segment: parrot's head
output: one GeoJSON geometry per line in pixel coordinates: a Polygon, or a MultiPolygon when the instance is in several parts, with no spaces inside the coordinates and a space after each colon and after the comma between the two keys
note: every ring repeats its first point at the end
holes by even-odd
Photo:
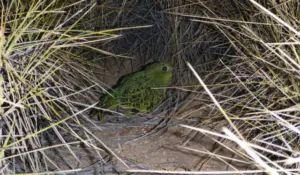
{"type": "Polygon", "coordinates": [[[160,62],[154,63],[150,65],[145,68],[145,71],[148,77],[151,77],[152,81],[155,81],[157,85],[162,86],[166,86],[171,82],[172,76],[172,69],[169,63],[165,61],[160,62]]]}

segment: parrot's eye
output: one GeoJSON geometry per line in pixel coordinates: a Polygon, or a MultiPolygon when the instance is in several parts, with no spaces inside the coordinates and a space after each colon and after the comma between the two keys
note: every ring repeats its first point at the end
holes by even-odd
{"type": "Polygon", "coordinates": [[[168,67],[167,66],[163,66],[162,69],[162,71],[166,72],[167,70],[168,72],[168,67]]]}

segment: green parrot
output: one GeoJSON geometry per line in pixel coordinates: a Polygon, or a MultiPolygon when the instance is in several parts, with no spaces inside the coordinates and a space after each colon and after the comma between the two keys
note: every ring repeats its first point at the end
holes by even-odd
{"type": "MultiPolygon", "coordinates": [[[[124,109],[126,115],[131,115],[134,113],[148,113],[154,110],[166,97],[166,88],[171,81],[172,77],[172,72],[170,64],[167,62],[158,62],[149,65],[143,70],[124,77],[120,80],[116,87],[112,89],[111,95],[107,94],[101,97],[98,106],[111,110],[124,109]]],[[[102,120],[103,118],[103,112],[93,109],[90,115],[100,114],[99,119],[102,120]]]]}

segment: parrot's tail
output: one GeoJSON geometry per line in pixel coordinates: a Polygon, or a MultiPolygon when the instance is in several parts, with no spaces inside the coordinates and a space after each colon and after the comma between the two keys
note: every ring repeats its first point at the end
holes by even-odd
{"type": "Polygon", "coordinates": [[[103,121],[104,119],[104,112],[101,110],[100,110],[93,108],[90,112],[89,114],[90,118],[94,119],[95,120],[103,121]]]}

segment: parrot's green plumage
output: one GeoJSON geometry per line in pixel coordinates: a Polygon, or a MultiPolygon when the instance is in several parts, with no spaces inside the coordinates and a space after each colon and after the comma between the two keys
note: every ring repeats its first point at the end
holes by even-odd
{"type": "Polygon", "coordinates": [[[135,73],[127,76],[122,79],[112,91],[110,96],[108,93],[100,98],[99,106],[106,109],[115,110],[118,108],[124,109],[128,115],[132,110],[142,113],[147,113],[153,110],[165,99],[166,95],[166,88],[171,81],[172,75],[170,64],[166,62],[158,62],[147,66],[144,70],[135,73]]]}

